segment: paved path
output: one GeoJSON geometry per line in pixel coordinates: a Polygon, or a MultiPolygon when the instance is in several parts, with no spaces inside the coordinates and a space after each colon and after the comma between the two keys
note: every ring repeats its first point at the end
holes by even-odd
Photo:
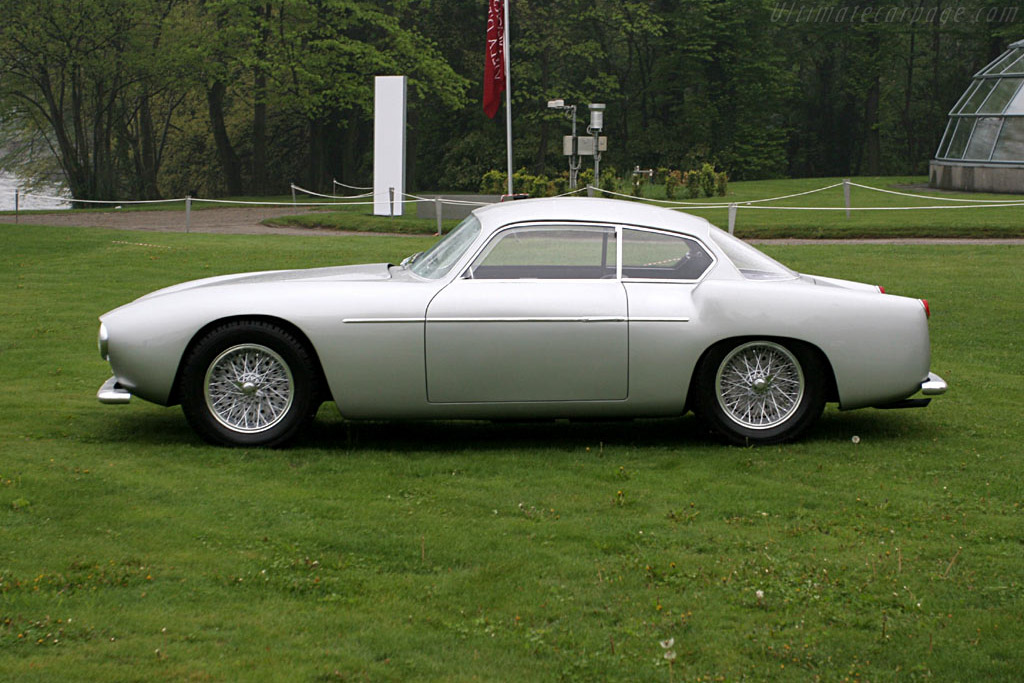
{"type": "MultiPolygon", "coordinates": [[[[198,233],[263,235],[268,234],[301,235],[375,235],[404,236],[390,233],[345,232],[337,230],[263,225],[262,220],[308,212],[301,207],[247,207],[195,210],[191,212],[189,231],[198,233]]],[[[20,223],[60,226],[90,227],[157,232],[186,232],[184,211],[122,211],[80,213],[64,212],[21,214],[20,223]]],[[[924,238],[858,239],[811,239],[783,238],[779,239],[749,239],[753,244],[813,245],[855,244],[904,245],[1024,245],[1024,239],[1017,238],[995,239],[924,238]]],[[[12,222],[13,216],[0,216],[0,222],[12,222]]]]}
{"type": "MultiPolygon", "coordinates": [[[[309,210],[298,207],[247,207],[197,210],[191,211],[188,231],[198,233],[233,234],[260,234],[335,235],[338,231],[307,228],[263,225],[262,220],[303,213],[309,210]]],[[[186,232],[185,211],[121,211],[76,213],[65,212],[21,214],[19,223],[76,227],[100,227],[113,229],[158,232],[186,232]]],[[[9,216],[0,217],[1,222],[12,222],[9,216]]]]}

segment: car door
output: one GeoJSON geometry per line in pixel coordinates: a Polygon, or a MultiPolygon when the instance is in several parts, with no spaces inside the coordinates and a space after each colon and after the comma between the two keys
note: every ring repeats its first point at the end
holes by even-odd
{"type": "Polygon", "coordinates": [[[698,284],[714,263],[714,256],[699,241],[688,236],[635,227],[624,227],[620,234],[621,276],[629,301],[630,371],[630,401],[650,413],[664,406],[682,410],[692,371],[707,343],[694,296],[698,284]]]}
{"type": "Polygon", "coordinates": [[[626,292],[617,277],[617,240],[614,226],[542,224],[511,227],[496,233],[461,277],[455,279],[432,299],[426,314],[425,353],[428,399],[432,403],[589,401],[626,399],[628,389],[628,336],[626,292]]]}

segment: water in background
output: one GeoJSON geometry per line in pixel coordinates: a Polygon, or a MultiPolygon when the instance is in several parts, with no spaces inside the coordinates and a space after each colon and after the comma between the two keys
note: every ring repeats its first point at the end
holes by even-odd
{"type": "MultiPolygon", "coordinates": [[[[0,211],[13,211],[15,207],[15,192],[21,185],[21,180],[16,176],[0,171],[0,211]]],[[[35,196],[26,196],[22,188],[22,194],[19,200],[19,209],[24,210],[59,209],[70,209],[70,203],[49,199],[45,199],[35,196]]],[[[69,197],[67,190],[61,187],[35,188],[34,193],[52,197],[69,197]]]]}

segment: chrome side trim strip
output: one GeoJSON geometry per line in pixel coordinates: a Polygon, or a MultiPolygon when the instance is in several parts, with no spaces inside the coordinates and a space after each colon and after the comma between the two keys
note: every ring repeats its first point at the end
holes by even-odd
{"type": "Polygon", "coordinates": [[[660,322],[683,323],[689,322],[691,318],[685,317],[645,317],[631,316],[628,322],[660,322]]]}
{"type": "MultiPolygon", "coordinates": [[[[633,317],[609,316],[590,316],[586,317],[483,317],[475,318],[471,317],[461,318],[430,318],[429,322],[436,323],[514,323],[518,322],[529,323],[573,322],[590,323],[619,322],[662,322],[683,323],[691,321],[688,317],[633,317]]],[[[376,323],[385,324],[420,323],[428,322],[425,318],[346,318],[341,321],[345,324],[371,324],[376,323]]]]}
{"type": "Polygon", "coordinates": [[[571,322],[590,323],[613,322],[627,322],[627,318],[618,316],[561,317],[495,317],[465,318],[430,318],[428,322],[435,323],[539,323],[554,323],[571,322]]]}
{"type": "Polygon", "coordinates": [[[342,324],[364,324],[375,323],[390,324],[417,323],[421,324],[425,322],[425,318],[347,318],[342,320],[342,324]]]}

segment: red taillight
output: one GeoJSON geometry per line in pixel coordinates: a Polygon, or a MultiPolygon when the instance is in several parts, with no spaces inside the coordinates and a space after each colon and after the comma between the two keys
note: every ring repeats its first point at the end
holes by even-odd
{"type": "Polygon", "coordinates": [[[930,309],[929,302],[925,299],[920,299],[920,300],[923,305],[926,314],[926,318],[930,318],[930,309]]]}
{"type": "Polygon", "coordinates": [[[886,293],[884,286],[876,286],[879,292],[879,293],[884,294],[886,293]]]}

